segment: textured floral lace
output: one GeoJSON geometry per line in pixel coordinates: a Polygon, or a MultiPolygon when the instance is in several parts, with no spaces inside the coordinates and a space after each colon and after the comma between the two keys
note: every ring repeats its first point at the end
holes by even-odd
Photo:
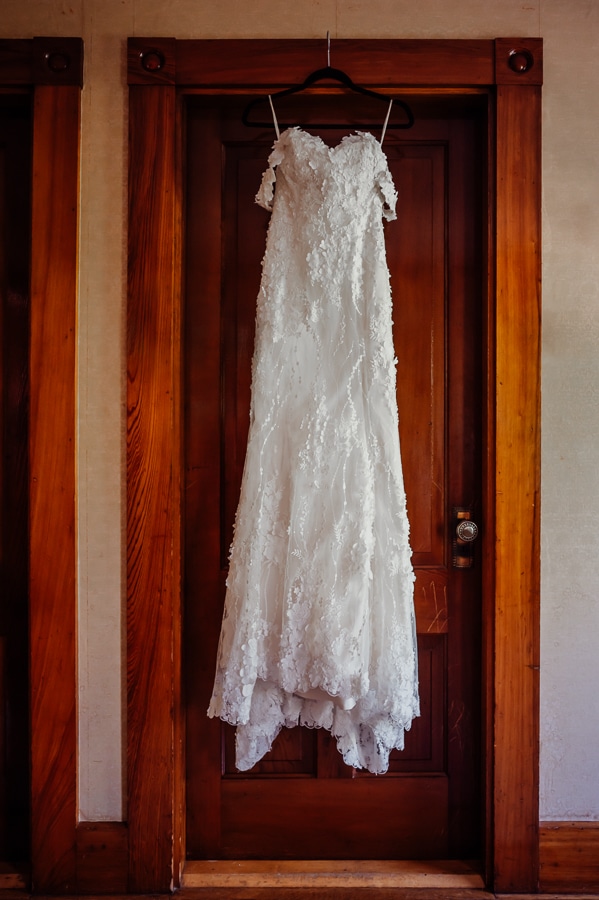
{"type": "Polygon", "coordinates": [[[404,732],[419,713],[411,556],[398,434],[391,298],[382,220],[395,218],[396,193],[380,143],[367,132],[350,135],[334,148],[298,128],[286,130],[275,144],[256,201],[272,211],[257,307],[250,431],[232,549],[214,689],[209,712],[237,726],[236,763],[240,770],[249,769],[268,751],[282,726],[324,727],[334,735],[346,764],[379,773],[387,770],[390,750],[403,748],[404,732]]]}

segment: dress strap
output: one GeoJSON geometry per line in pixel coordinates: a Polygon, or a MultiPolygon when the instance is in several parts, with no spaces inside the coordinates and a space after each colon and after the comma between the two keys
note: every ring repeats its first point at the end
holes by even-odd
{"type": "Polygon", "coordinates": [[[274,126],[276,134],[277,140],[280,138],[280,133],[277,119],[271,95],[269,93],[268,97],[272,113],[274,126]]]}
{"type": "MultiPolygon", "coordinates": [[[[390,98],[389,106],[386,117],[384,123],[380,140],[380,144],[382,145],[384,140],[390,116],[392,104],[393,102],[393,98],[390,98]]],[[[274,109],[273,112],[274,115],[274,109]]]]}

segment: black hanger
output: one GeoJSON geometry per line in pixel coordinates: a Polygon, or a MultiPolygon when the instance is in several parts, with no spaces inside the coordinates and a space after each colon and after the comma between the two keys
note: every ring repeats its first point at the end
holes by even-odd
{"type": "MultiPolygon", "coordinates": [[[[330,33],[327,31],[328,65],[309,74],[302,84],[290,87],[271,95],[272,100],[282,97],[301,92],[321,80],[335,80],[355,92],[389,104],[391,97],[355,84],[349,76],[341,70],[330,67],[330,33]]],[[[249,117],[249,113],[258,106],[268,102],[268,96],[249,101],[242,114],[242,123],[249,127],[267,128],[272,126],[272,120],[266,121],[252,121],[249,117]]],[[[413,113],[407,103],[394,97],[393,105],[401,108],[406,113],[406,121],[396,123],[389,121],[387,129],[407,129],[412,127],[414,123],[413,113]]],[[[340,123],[319,123],[312,125],[317,129],[337,129],[341,127],[340,123]]],[[[354,123],[353,128],[372,128],[372,123],[354,123]]],[[[301,123],[281,123],[278,124],[282,130],[301,123]]]]}

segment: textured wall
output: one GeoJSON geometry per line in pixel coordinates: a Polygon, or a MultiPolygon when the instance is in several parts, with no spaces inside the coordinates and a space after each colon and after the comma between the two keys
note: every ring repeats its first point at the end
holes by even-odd
{"type": "Polygon", "coordinates": [[[541,813],[544,818],[599,819],[599,541],[599,176],[596,141],[599,135],[599,93],[597,89],[597,62],[599,51],[599,5],[591,0],[565,4],[557,0],[542,0],[542,24],[545,41],[544,136],[544,263],[543,314],[544,318],[542,550],[542,702],[541,813]]]}
{"type": "Polygon", "coordinates": [[[0,36],[75,35],[85,38],[85,81],[82,122],[79,384],[80,807],[82,819],[118,819],[122,816],[123,656],[124,374],[126,116],[124,62],[126,35],[160,35],[180,37],[324,37],[328,29],[333,37],[451,37],[542,36],[545,40],[544,214],[545,230],[544,265],[543,503],[542,528],[542,719],[541,810],[544,818],[599,819],[599,703],[595,686],[599,681],[599,600],[599,466],[598,378],[599,374],[599,181],[595,165],[599,94],[594,66],[599,48],[599,6],[595,0],[505,0],[419,0],[209,0],[2,0],[0,36]]]}

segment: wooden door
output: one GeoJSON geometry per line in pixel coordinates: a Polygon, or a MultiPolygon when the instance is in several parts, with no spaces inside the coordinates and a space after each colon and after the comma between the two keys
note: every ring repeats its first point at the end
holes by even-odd
{"type": "Polygon", "coordinates": [[[29,841],[28,660],[28,382],[30,199],[31,133],[29,97],[0,97],[0,592],[0,859],[20,862],[27,859],[29,841]]]}
{"type": "MultiPolygon", "coordinates": [[[[476,109],[429,109],[416,103],[417,124],[410,132],[391,131],[384,143],[399,196],[397,221],[384,226],[394,301],[394,335],[398,359],[398,399],[402,452],[417,581],[415,588],[422,713],[407,736],[405,751],[393,754],[388,774],[376,777],[346,767],[328,733],[300,728],[284,730],[268,755],[248,773],[239,774],[234,767],[234,729],[207,717],[223,603],[228,549],[239,490],[247,433],[254,317],[268,214],[252,202],[274,135],[241,127],[239,97],[235,102],[193,101],[188,109],[185,346],[185,629],[187,736],[187,850],[189,858],[414,858],[475,857],[481,853],[480,721],[481,625],[480,566],[459,570],[452,566],[452,508],[471,507],[476,515],[480,497],[481,144],[476,109]]],[[[336,97],[334,105],[342,130],[322,134],[333,143],[350,128],[356,105],[336,97]]],[[[331,98],[312,98],[304,115],[331,115],[331,98]]]]}

